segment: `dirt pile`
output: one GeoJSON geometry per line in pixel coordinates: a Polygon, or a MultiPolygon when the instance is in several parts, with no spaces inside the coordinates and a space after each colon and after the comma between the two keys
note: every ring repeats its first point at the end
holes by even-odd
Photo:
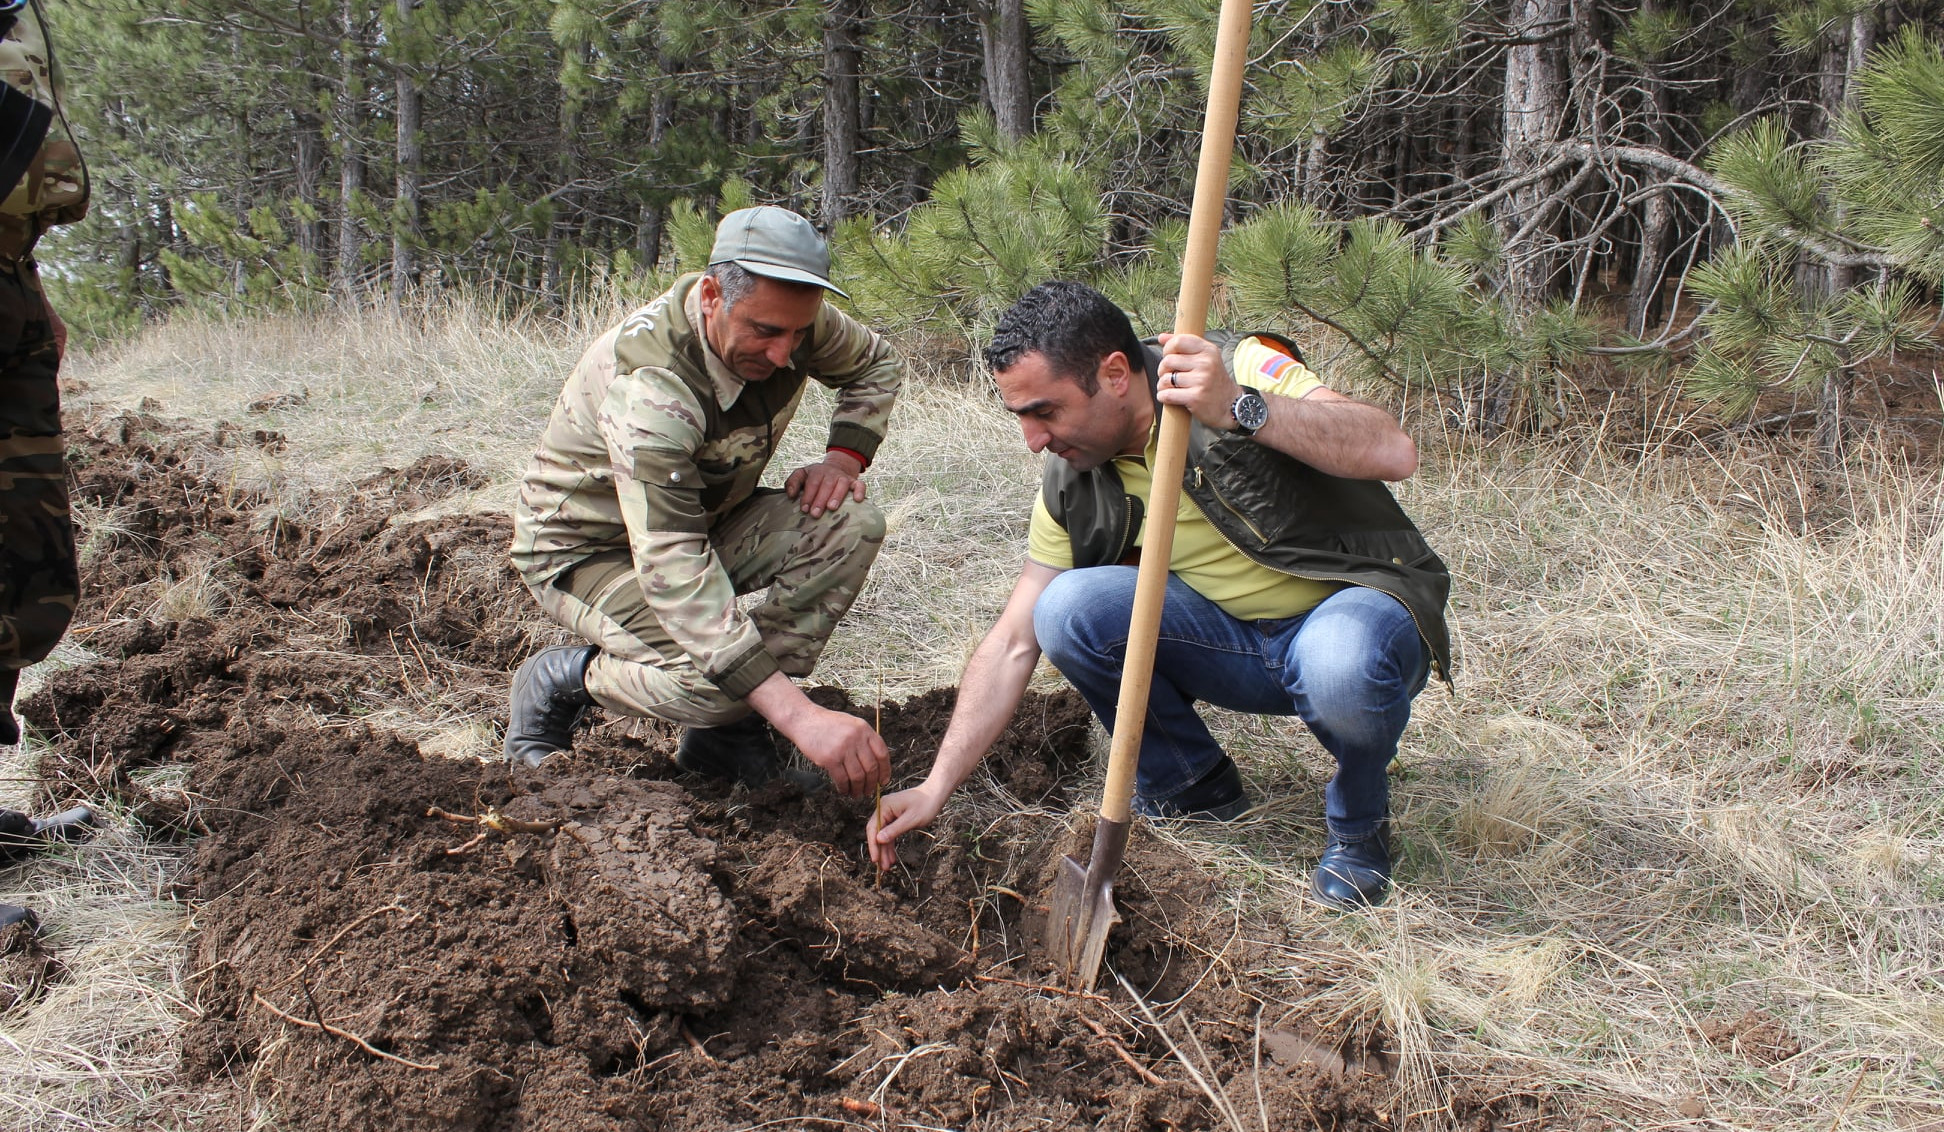
{"type": "Polygon", "coordinates": [[[61,981],[66,973],[65,966],[39,941],[35,924],[21,920],[0,928],[0,1015],[4,1015],[18,1007],[27,1005],[38,999],[51,984],[61,981]]]}
{"type": "MultiPolygon", "coordinates": [[[[88,559],[81,639],[100,659],[56,678],[22,710],[54,742],[41,770],[50,803],[119,797],[159,830],[196,838],[188,898],[198,928],[187,963],[196,997],[182,1064],[196,1078],[233,1082],[240,1104],[270,1104],[288,1129],[717,1129],[782,1126],[1213,1128],[1225,1121],[1125,998],[1046,991],[1026,945],[1056,853],[1084,847],[1089,834],[1034,814],[952,815],[903,847],[902,867],[880,880],[859,851],[870,804],[778,783],[754,792],[678,775],[672,729],[645,721],[605,720],[537,772],[432,756],[358,717],[379,703],[431,689],[497,721],[509,671],[533,647],[536,620],[505,561],[506,521],[476,516],[403,524],[396,517],[477,480],[465,467],[437,459],[370,478],[348,495],[292,514],[206,473],[221,445],[277,443],[239,429],[185,435],[150,417],[99,420],[75,438],[77,499],[113,521],[88,559]],[[220,596],[178,617],[160,615],[185,578],[220,596]]],[[[1268,1111],[1274,1128],[1384,1128],[1395,1117],[1379,1027],[1357,1018],[1259,1054],[1261,1000],[1247,986],[1248,947],[1199,866],[1140,833],[1117,893],[1124,916],[1108,960],[1151,998],[1176,1003],[1175,1032],[1195,1034],[1204,1070],[1244,1108],[1268,1111]]],[[[1071,694],[1031,700],[988,763],[1010,794],[1028,803],[1064,808],[1087,760],[1088,712],[1071,694]]],[[[908,776],[920,775],[954,703],[944,688],[882,709],[882,729],[908,776]]],[[[1498,1096],[1469,1125],[1485,1129],[1533,1115],[1530,1098],[1498,1096]]],[[[871,716],[837,689],[822,701],[871,716]]]]}

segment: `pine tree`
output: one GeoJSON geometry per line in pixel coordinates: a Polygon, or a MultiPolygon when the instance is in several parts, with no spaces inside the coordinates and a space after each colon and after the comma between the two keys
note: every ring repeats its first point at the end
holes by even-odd
{"type": "Polygon", "coordinates": [[[1944,52],[1913,29],[1907,31],[1854,74],[1856,101],[1835,113],[1830,137],[1807,147],[1792,144],[1784,121],[1770,117],[1727,139],[1714,161],[1715,171],[1733,191],[1726,200],[1741,229],[1736,247],[1697,270],[1690,286],[1713,305],[1702,320],[1711,335],[1686,375],[1690,390],[1735,412],[1745,412],[1770,388],[1818,393],[1816,445],[1826,468],[1841,464],[1847,447],[1846,395],[1860,366],[1873,359],[1944,345],[1923,304],[1944,285],[1944,194],[1944,52]],[[1840,289],[1801,287],[1797,281],[1805,268],[1846,282],[1840,289]]]}

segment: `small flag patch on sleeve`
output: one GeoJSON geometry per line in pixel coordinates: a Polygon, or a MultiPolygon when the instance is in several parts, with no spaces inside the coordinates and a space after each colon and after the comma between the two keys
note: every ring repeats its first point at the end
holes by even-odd
{"type": "Polygon", "coordinates": [[[1322,387],[1322,382],[1302,361],[1294,357],[1273,340],[1250,336],[1236,346],[1233,358],[1234,371],[1244,383],[1259,386],[1262,392],[1299,399],[1322,387]]]}
{"type": "Polygon", "coordinates": [[[1259,368],[1264,377],[1273,382],[1279,379],[1288,368],[1296,364],[1295,360],[1287,355],[1273,350],[1268,350],[1259,368]]]}

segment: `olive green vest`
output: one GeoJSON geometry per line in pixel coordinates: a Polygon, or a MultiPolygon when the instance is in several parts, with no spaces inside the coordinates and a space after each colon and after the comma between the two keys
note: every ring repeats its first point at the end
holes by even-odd
{"type": "MultiPolygon", "coordinates": [[[[1256,564],[1296,577],[1366,586],[1394,596],[1409,610],[1441,679],[1451,684],[1452,658],[1445,613],[1451,574],[1383,483],[1330,476],[1248,437],[1213,430],[1195,421],[1191,426],[1182,489],[1226,541],[1256,564]]],[[[1077,471],[1064,459],[1047,459],[1041,488],[1047,509],[1070,535],[1075,568],[1114,564],[1129,555],[1141,530],[1144,502],[1126,493],[1111,461],[1086,472],[1077,471]]],[[[1300,359],[1294,344],[1275,334],[1211,331],[1205,336],[1219,346],[1232,373],[1234,346],[1247,336],[1280,343],[1300,359]]],[[[1150,390],[1155,386],[1159,351],[1149,342],[1144,361],[1150,390]]]]}

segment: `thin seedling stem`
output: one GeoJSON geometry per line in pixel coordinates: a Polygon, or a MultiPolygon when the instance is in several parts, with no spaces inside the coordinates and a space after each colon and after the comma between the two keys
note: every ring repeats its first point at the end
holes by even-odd
{"type": "MultiPolygon", "coordinates": [[[[881,671],[877,677],[876,703],[874,710],[874,730],[881,738],[882,730],[883,679],[881,671]]],[[[883,828],[883,783],[881,780],[877,787],[874,803],[874,829],[881,832],[883,828]]],[[[885,870],[880,867],[876,872],[874,887],[881,889],[885,870]]]]}

